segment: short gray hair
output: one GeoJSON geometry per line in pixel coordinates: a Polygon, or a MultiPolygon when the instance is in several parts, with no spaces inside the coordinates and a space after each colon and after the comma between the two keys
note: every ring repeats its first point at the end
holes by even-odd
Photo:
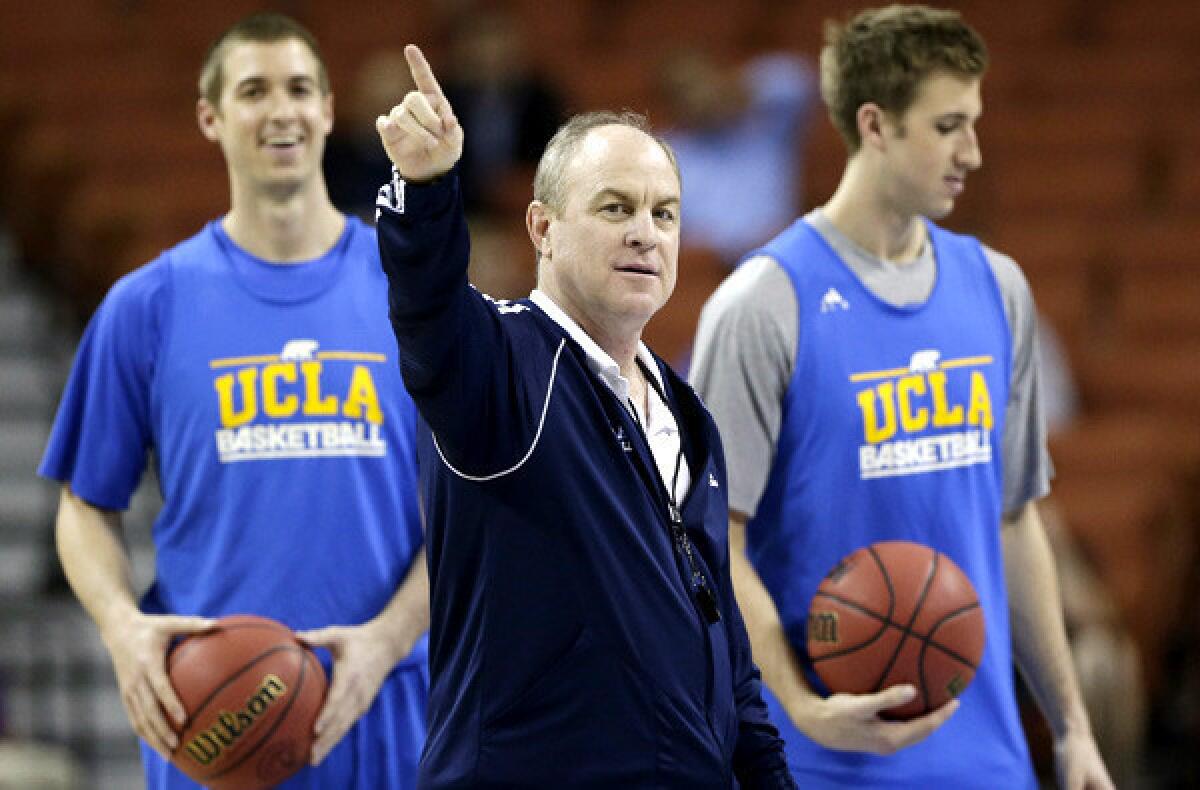
{"type": "Polygon", "coordinates": [[[575,115],[560,127],[548,143],[537,167],[533,185],[533,198],[560,213],[566,206],[566,167],[575,156],[581,143],[590,131],[600,127],[613,125],[626,126],[642,132],[658,143],[668,158],[681,184],[682,180],[675,153],[667,142],[652,132],[645,116],[629,110],[619,112],[609,111],[588,112],[575,115]]]}

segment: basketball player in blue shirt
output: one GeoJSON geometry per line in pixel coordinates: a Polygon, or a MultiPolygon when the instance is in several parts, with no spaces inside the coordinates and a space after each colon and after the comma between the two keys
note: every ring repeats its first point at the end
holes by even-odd
{"type": "Polygon", "coordinates": [[[230,213],[117,283],[93,318],[82,341],[40,472],[63,483],[56,538],[65,573],[111,654],[124,705],[142,744],[149,788],[197,787],[164,759],[179,743],[167,719],[179,727],[185,715],[164,671],[166,650],[175,637],[205,629],[220,615],[251,612],[280,620],[332,655],[332,683],[317,723],[312,763],[283,785],[289,788],[411,788],[425,729],[428,586],[416,492],[415,409],[400,381],[374,230],[336,211],[327,195],[320,159],[333,119],[328,77],[311,34],[286,17],[267,13],[237,23],[212,46],[201,76],[198,118],[202,133],[224,153],[230,182],[230,213]],[[150,451],[165,502],[154,526],[155,579],[139,604],[135,599],[120,521],[150,451]]]}
{"type": "Polygon", "coordinates": [[[710,300],[701,317],[692,380],[714,414],[729,452],[731,549],[735,583],[775,721],[783,733],[790,767],[801,787],[884,787],[1035,788],[1036,783],[1018,716],[1011,669],[1014,658],[1052,727],[1059,778],[1065,788],[1111,788],[1074,678],[1061,615],[1055,570],[1034,502],[1048,492],[1049,469],[1036,380],[1032,297],[1012,259],[933,224],[948,214],[981,158],[975,127],[982,110],[979,86],[988,60],[982,40],[954,13],[909,5],[863,12],[844,26],[830,26],[821,61],[821,92],[851,154],[833,198],[751,255],[710,300]],[[911,700],[917,690],[901,685],[872,694],[823,696],[806,654],[807,609],[822,577],[850,551],[884,539],[906,539],[934,546],[961,566],[978,590],[987,625],[985,653],[977,674],[961,698],[911,722],[885,721],[878,713],[911,700]]]}

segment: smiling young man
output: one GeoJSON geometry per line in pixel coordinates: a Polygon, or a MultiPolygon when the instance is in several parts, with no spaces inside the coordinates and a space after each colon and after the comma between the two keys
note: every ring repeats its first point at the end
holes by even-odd
{"type": "Polygon", "coordinates": [[[163,758],[179,747],[168,718],[178,727],[185,714],[166,677],[164,655],[175,637],[207,628],[215,617],[237,613],[262,614],[301,630],[308,643],[329,649],[333,659],[330,691],[316,724],[313,764],[282,785],[289,788],[411,788],[424,735],[428,596],[414,458],[415,409],[396,370],[396,345],[386,321],[385,287],[373,230],[337,212],[327,198],[320,157],[333,120],[328,78],[311,34],[288,17],[266,13],[240,21],[213,44],[201,75],[197,115],[202,134],[222,148],[232,195],[229,213],[115,284],[85,332],[40,472],[63,483],[57,527],[59,551],[67,577],[109,649],[126,710],[142,744],[147,783],[151,789],[197,787],[163,758]],[[120,518],[143,471],[151,451],[165,503],[154,526],[155,582],[138,604],[131,583],[120,518]]]}
{"type": "Polygon", "coordinates": [[[430,734],[421,762],[421,787],[629,787],[732,788],[792,788],[777,732],[769,722],[729,577],[723,459],[714,425],[692,390],[640,342],[641,330],[674,290],[679,236],[679,176],[671,151],[632,114],[596,113],[573,117],[550,140],[537,171],[526,223],[538,260],[538,287],[529,299],[495,303],[467,282],[468,238],[455,168],[464,133],[419,49],[409,46],[406,51],[416,87],[377,127],[398,175],[380,194],[379,238],[404,376],[422,417],[419,453],[428,529],[431,595],[430,734]]]}
{"type": "Polygon", "coordinates": [[[1065,788],[1110,788],[1071,668],[1053,564],[1034,502],[1048,491],[1049,471],[1035,364],[1033,300],[1013,259],[935,225],[950,213],[970,174],[983,164],[975,128],[982,111],[980,85],[988,61],[982,40],[955,13],[918,6],[892,6],[863,12],[844,25],[830,25],[821,59],[821,92],[850,153],[839,187],[829,201],[758,250],[718,290],[701,314],[692,378],[720,427],[730,454],[730,527],[734,581],[767,688],[765,695],[787,744],[789,766],[802,787],[1036,788],[1014,696],[1011,664],[1016,661],[1053,729],[1060,779],[1065,788]],[[913,687],[894,687],[871,694],[822,696],[806,652],[808,607],[821,578],[852,550],[889,538],[932,545],[963,567],[979,593],[988,628],[984,658],[963,697],[910,722],[888,721],[877,714],[912,699],[913,687]]]}

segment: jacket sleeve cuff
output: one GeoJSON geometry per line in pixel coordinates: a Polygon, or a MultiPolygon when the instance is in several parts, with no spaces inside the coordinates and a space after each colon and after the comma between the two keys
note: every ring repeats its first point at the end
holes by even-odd
{"type": "Polygon", "coordinates": [[[385,214],[419,219],[436,215],[448,209],[453,203],[459,187],[456,166],[443,175],[428,182],[409,182],[404,180],[393,165],[390,181],[379,188],[376,203],[376,222],[385,214]]]}

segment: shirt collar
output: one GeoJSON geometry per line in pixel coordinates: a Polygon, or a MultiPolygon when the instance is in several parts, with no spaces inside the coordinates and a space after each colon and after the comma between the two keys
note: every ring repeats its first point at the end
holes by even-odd
{"type": "MultiPolygon", "coordinates": [[[[629,396],[629,381],[620,373],[619,366],[611,356],[605,351],[564,311],[544,292],[534,288],[530,296],[531,301],[566,332],[570,338],[584,350],[589,368],[601,378],[622,401],[627,400],[629,396]]],[[[644,342],[638,341],[637,357],[654,378],[659,389],[664,391],[662,377],[656,361],[644,342]]]]}

